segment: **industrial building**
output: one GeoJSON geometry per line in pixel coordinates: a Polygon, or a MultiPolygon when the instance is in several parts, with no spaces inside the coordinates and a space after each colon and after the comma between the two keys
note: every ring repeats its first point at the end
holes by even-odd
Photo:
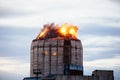
{"type": "Polygon", "coordinates": [[[76,34],[78,29],[76,26],[72,25],[65,24],[61,26],[53,24],[46,24],[38,36],[32,41],[30,55],[30,77],[22,79],[25,80],[114,80],[113,71],[111,70],[97,70],[93,71],[91,76],[86,76],[82,74],[84,74],[83,59],[83,49],[82,45],[81,40],[76,37],[76,34]]]}

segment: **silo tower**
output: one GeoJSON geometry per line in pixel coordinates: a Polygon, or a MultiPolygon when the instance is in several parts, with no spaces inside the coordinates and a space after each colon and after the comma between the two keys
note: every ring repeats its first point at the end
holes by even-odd
{"type": "Polygon", "coordinates": [[[49,75],[83,75],[83,49],[82,45],[81,40],[76,37],[77,32],[78,28],[75,26],[70,24],[66,24],[59,26],[60,25],[50,24],[46,24],[37,37],[32,41],[31,48],[31,52],[30,54],[31,58],[30,71],[30,76],[33,77],[38,76],[45,77],[49,75]]]}

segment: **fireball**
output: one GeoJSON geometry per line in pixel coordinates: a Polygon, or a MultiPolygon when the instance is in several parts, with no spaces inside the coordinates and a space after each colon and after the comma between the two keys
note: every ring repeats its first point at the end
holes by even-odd
{"type": "Polygon", "coordinates": [[[65,36],[70,35],[75,37],[77,32],[77,27],[72,25],[65,24],[60,27],[60,31],[59,32],[63,35],[65,36]]]}
{"type": "Polygon", "coordinates": [[[66,23],[62,25],[61,26],[57,25],[56,26],[52,24],[53,25],[48,25],[42,29],[42,30],[39,34],[36,39],[40,39],[49,38],[62,37],[66,38],[77,39],[76,35],[77,33],[78,28],[75,26],[71,24],[66,24],[66,23]],[[61,37],[61,35],[62,35],[62,36],[61,37]]]}

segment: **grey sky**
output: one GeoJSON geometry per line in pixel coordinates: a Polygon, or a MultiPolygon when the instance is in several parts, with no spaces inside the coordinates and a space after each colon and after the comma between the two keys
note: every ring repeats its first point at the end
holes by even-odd
{"type": "Polygon", "coordinates": [[[24,76],[29,76],[29,64],[30,48],[31,42],[37,35],[44,24],[53,22],[60,25],[66,23],[66,22],[72,24],[79,26],[78,37],[82,42],[84,49],[84,66],[85,74],[87,75],[91,75],[91,72],[96,69],[110,69],[114,70],[115,74],[115,80],[116,80],[120,79],[119,74],[120,76],[120,69],[119,71],[120,63],[120,49],[119,51],[120,45],[120,1],[118,0],[66,0],[0,0],[0,53],[0,80],[22,80],[24,76]],[[8,76],[6,78],[6,75],[10,75],[8,76]]]}

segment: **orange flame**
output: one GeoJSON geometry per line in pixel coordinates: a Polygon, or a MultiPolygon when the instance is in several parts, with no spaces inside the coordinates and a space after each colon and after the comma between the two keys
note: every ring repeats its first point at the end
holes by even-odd
{"type": "Polygon", "coordinates": [[[61,26],[60,29],[60,33],[64,35],[66,35],[67,30],[66,32],[67,29],[65,24],[61,26]]]}
{"type": "Polygon", "coordinates": [[[49,36],[49,38],[51,33],[52,35],[50,36],[52,36],[57,33],[54,33],[55,30],[55,32],[59,32],[56,34],[60,37],[61,34],[63,37],[68,37],[66,38],[70,37],[69,38],[77,39],[76,36],[78,28],[76,26],[69,24],[65,24],[67,23],[64,24],[60,26],[56,25],[58,26],[52,25],[53,26],[48,25],[47,24],[45,28],[44,26],[44,28],[39,34],[36,39],[41,39],[46,37],[44,36],[49,36]],[[54,31],[50,31],[53,30],[54,30],[54,31]]]}
{"type": "Polygon", "coordinates": [[[59,31],[62,35],[66,36],[67,35],[71,35],[75,37],[77,33],[77,29],[78,30],[76,26],[65,24],[60,27],[60,31],[59,31]]]}
{"type": "Polygon", "coordinates": [[[45,34],[50,30],[48,28],[44,28],[41,33],[37,36],[37,39],[39,39],[45,36],[45,34]]]}

